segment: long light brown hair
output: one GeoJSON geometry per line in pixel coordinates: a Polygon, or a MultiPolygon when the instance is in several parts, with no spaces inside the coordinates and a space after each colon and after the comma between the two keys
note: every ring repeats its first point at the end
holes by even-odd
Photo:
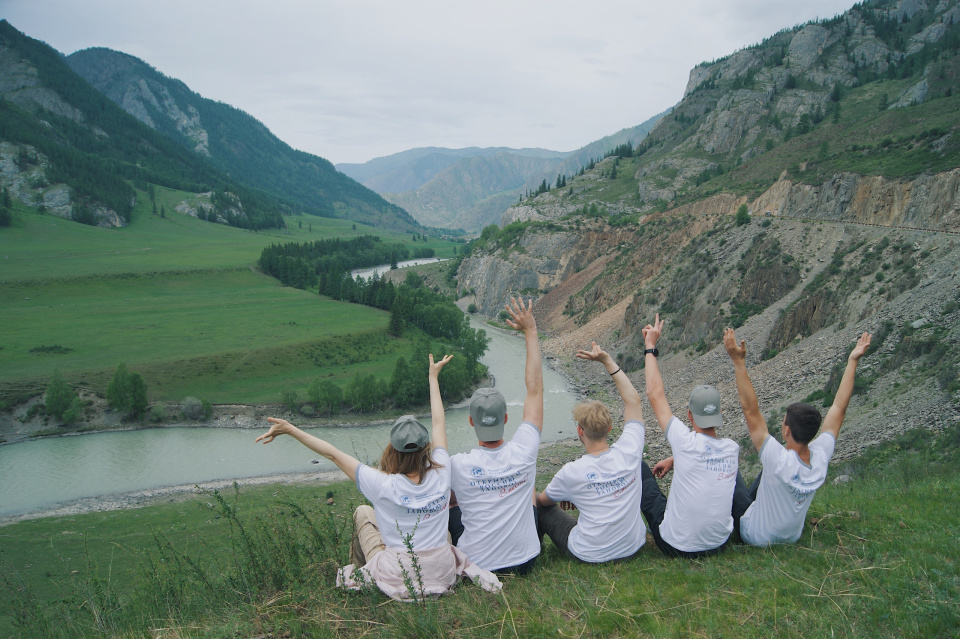
{"type": "Polygon", "coordinates": [[[421,483],[426,473],[431,470],[442,468],[444,466],[434,461],[431,455],[432,448],[430,444],[418,451],[412,452],[399,452],[389,443],[385,448],[378,465],[379,470],[388,474],[399,474],[408,475],[412,473],[417,473],[417,483],[421,483]]]}

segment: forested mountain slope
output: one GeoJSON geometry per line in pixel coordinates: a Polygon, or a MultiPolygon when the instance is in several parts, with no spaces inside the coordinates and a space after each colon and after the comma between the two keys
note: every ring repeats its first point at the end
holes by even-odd
{"type": "Polygon", "coordinates": [[[199,157],[137,121],[104,97],[67,66],[62,55],[45,44],[22,34],[3,19],[0,23],[0,125],[0,180],[10,196],[28,205],[88,224],[120,227],[127,222],[137,197],[134,187],[147,190],[149,183],[209,195],[213,219],[246,228],[283,227],[280,204],[274,198],[237,183],[199,157]]]}
{"type": "Polygon", "coordinates": [[[270,194],[284,203],[289,209],[327,217],[345,218],[395,230],[420,230],[418,224],[404,211],[340,172],[328,160],[292,148],[272,134],[264,125],[248,114],[229,105],[207,99],[191,91],[183,82],[165,76],[138,58],[109,49],[94,48],[76,52],[65,58],[71,68],[110,99],[140,121],[198,155],[235,180],[270,194]]]}

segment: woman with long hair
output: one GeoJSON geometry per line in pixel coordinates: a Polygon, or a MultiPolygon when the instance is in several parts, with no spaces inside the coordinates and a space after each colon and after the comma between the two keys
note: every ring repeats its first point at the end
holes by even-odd
{"type": "Polygon", "coordinates": [[[445,594],[453,588],[459,575],[466,575],[489,591],[499,590],[501,585],[495,576],[470,563],[466,556],[448,543],[447,532],[451,479],[445,427],[445,420],[438,379],[439,372],[453,357],[447,354],[437,363],[431,353],[429,357],[429,383],[432,420],[432,440],[425,426],[411,415],[399,417],[391,430],[390,440],[381,457],[378,470],[366,465],[323,440],[302,431],[285,420],[269,417],[270,431],[257,438],[256,442],[269,443],[281,433],[290,435],[312,450],[332,461],[353,481],[373,506],[359,506],[354,515],[355,528],[350,551],[351,563],[338,571],[337,582],[339,586],[355,590],[375,583],[386,595],[398,600],[409,601],[445,594]]]}

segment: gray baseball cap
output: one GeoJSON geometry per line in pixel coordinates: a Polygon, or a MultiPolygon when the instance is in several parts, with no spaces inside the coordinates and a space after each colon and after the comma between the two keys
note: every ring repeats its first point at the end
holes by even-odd
{"type": "Polygon", "coordinates": [[[689,407],[697,426],[704,429],[721,427],[723,423],[720,406],[720,395],[715,387],[707,385],[699,385],[692,391],[689,402],[689,407]]]}
{"type": "Polygon", "coordinates": [[[430,440],[428,429],[412,415],[404,415],[397,419],[391,430],[390,437],[390,442],[393,448],[399,452],[416,452],[423,449],[428,445],[430,440]]]}
{"type": "Polygon", "coordinates": [[[469,410],[478,439],[485,442],[494,442],[503,438],[504,427],[506,412],[506,403],[502,394],[493,388],[481,388],[476,390],[471,399],[469,410]]]}

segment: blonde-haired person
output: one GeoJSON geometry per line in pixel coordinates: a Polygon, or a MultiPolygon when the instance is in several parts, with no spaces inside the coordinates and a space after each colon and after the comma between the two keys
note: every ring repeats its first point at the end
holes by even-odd
{"type": "Polygon", "coordinates": [[[432,353],[429,357],[429,384],[433,425],[432,438],[424,425],[410,415],[398,418],[391,430],[390,440],[381,457],[379,469],[371,468],[325,441],[302,431],[285,420],[269,417],[272,426],[269,431],[257,438],[257,442],[270,443],[277,435],[288,434],[310,449],[332,461],[352,480],[373,506],[359,506],[354,516],[355,531],[350,550],[352,563],[338,570],[337,585],[354,590],[374,584],[394,600],[408,601],[441,595],[450,591],[460,575],[468,576],[487,590],[496,591],[502,586],[495,576],[470,563],[466,556],[447,542],[447,528],[450,487],[450,462],[447,447],[444,412],[439,390],[438,373],[453,358],[450,354],[435,363],[432,353]]]}
{"type": "Polygon", "coordinates": [[[644,544],[646,528],[641,513],[641,489],[640,468],[645,439],[645,429],[642,419],[641,398],[630,380],[609,354],[593,342],[591,350],[579,350],[576,357],[601,363],[612,378],[624,402],[624,426],[622,436],[611,446],[606,441],[612,427],[612,420],[608,409],[601,402],[589,401],[575,406],[573,413],[578,435],[586,454],[561,468],[542,493],[537,496],[539,533],[548,535],[561,552],[582,562],[597,563],[626,558],[636,553],[644,544]],[[561,505],[575,505],[581,514],[575,519],[562,510],[561,505]]]}

